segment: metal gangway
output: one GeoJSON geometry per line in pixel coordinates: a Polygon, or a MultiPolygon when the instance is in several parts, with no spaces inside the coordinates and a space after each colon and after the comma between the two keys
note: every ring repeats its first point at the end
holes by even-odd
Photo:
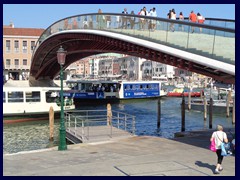
{"type": "Polygon", "coordinates": [[[135,116],[121,112],[116,111],[112,110],[110,113],[108,110],[76,110],[69,112],[65,112],[66,132],[66,139],[75,144],[80,143],[86,143],[106,141],[114,140],[124,138],[131,137],[135,135],[135,116]]]}

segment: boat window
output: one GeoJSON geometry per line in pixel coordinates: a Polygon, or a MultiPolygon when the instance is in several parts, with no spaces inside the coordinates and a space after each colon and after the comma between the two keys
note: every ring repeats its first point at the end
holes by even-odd
{"type": "Polygon", "coordinates": [[[140,89],[143,89],[143,87],[144,86],[140,85],[140,89]]]}
{"type": "Polygon", "coordinates": [[[136,90],[136,85],[132,85],[132,89],[135,90],[136,90]]]}
{"type": "Polygon", "coordinates": [[[132,84],[131,86],[130,84],[130,90],[134,89],[133,88],[132,84]]]}
{"type": "Polygon", "coordinates": [[[78,88],[78,84],[76,83],[67,83],[68,87],[72,89],[73,90],[77,90],[78,88]]]}
{"type": "Polygon", "coordinates": [[[152,85],[150,83],[147,88],[152,89],[152,85]]]}
{"type": "Polygon", "coordinates": [[[4,104],[6,100],[5,99],[5,92],[3,92],[3,102],[4,104]]]}
{"type": "Polygon", "coordinates": [[[139,89],[139,85],[137,84],[135,86],[137,91],[139,89]]]}
{"type": "Polygon", "coordinates": [[[29,91],[31,92],[26,92],[26,102],[40,102],[40,92],[38,91],[29,91]]]}
{"type": "Polygon", "coordinates": [[[23,96],[23,92],[18,91],[14,91],[12,92],[8,92],[8,102],[24,102],[23,96]]]}
{"type": "Polygon", "coordinates": [[[47,93],[46,91],[46,102],[49,103],[55,102],[59,101],[59,92],[48,91],[47,93]]]}

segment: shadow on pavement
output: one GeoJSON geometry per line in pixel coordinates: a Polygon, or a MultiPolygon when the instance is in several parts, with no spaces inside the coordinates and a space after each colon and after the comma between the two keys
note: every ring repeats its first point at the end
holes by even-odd
{"type": "Polygon", "coordinates": [[[213,174],[214,173],[216,165],[215,167],[215,165],[211,165],[207,163],[204,163],[200,161],[196,161],[195,164],[196,165],[200,167],[204,167],[212,170],[213,174]]]}

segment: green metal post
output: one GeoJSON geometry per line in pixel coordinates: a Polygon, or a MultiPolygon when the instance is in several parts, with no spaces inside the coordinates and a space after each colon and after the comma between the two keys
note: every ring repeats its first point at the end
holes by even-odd
{"type": "Polygon", "coordinates": [[[60,66],[60,73],[61,89],[60,95],[61,99],[61,107],[60,122],[60,126],[59,130],[60,134],[59,139],[59,143],[58,150],[67,150],[66,139],[66,132],[64,118],[63,100],[63,69],[61,64],[60,66]]]}

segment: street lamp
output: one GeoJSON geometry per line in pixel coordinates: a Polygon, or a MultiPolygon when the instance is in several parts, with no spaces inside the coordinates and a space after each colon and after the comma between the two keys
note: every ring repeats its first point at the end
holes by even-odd
{"type": "Polygon", "coordinates": [[[57,52],[57,56],[58,62],[60,65],[60,72],[61,88],[60,96],[61,98],[61,110],[60,119],[59,138],[59,143],[58,150],[67,150],[66,139],[66,132],[64,118],[63,99],[63,65],[65,64],[66,52],[62,47],[61,45],[57,52]]]}

